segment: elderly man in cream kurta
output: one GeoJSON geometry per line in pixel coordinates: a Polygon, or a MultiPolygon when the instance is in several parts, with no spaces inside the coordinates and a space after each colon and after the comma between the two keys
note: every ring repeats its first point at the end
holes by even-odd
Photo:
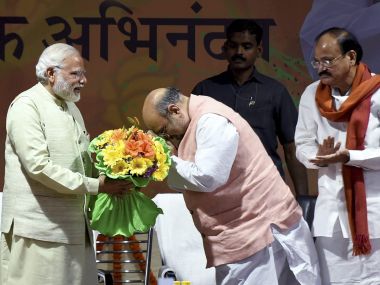
{"type": "Polygon", "coordinates": [[[88,285],[97,284],[95,258],[85,211],[85,194],[96,194],[100,192],[119,194],[126,188],[125,182],[106,183],[104,177],[93,178],[91,159],[87,151],[89,137],[79,110],[74,103],[80,99],[80,91],[86,82],[83,60],[76,49],[66,44],[56,44],[47,48],[42,54],[36,67],[36,72],[39,83],[16,97],[9,107],[6,123],[5,176],[2,213],[1,238],[1,273],[0,284],[7,285],[37,284],[88,285]]]}

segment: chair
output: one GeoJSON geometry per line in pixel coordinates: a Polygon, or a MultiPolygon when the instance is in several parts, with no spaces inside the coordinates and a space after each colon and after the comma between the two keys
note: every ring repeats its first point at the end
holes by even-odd
{"type": "Polygon", "coordinates": [[[163,210],[164,214],[158,216],[154,227],[157,235],[158,244],[162,261],[164,265],[158,273],[158,277],[165,278],[171,278],[175,280],[190,280],[191,284],[204,285],[215,285],[215,268],[206,268],[206,257],[203,248],[203,241],[201,236],[195,227],[191,215],[184,202],[183,194],[179,193],[167,193],[156,195],[152,200],[163,210]]]}
{"type": "Polygon", "coordinates": [[[104,273],[105,277],[103,279],[106,285],[117,284],[141,284],[148,285],[151,278],[151,269],[150,271],[152,252],[153,230],[152,228],[146,233],[137,233],[133,236],[128,238],[122,236],[108,237],[100,234],[97,239],[96,244],[96,256],[98,268],[101,270],[98,276],[104,273]],[[111,281],[108,276],[113,276],[111,281]],[[108,277],[108,281],[104,279],[108,277]]]}
{"type": "Polygon", "coordinates": [[[301,195],[300,195],[296,197],[296,199],[302,209],[303,213],[303,216],[305,220],[308,224],[310,229],[312,228],[313,218],[314,220],[314,211],[317,198],[317,196],[301,195]]]}

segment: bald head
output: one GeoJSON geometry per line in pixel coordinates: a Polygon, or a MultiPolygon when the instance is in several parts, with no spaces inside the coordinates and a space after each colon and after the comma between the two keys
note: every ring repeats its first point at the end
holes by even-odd
{"type": "Polygon", "coordinates": [[[165,139],[170,140],[174,145],[178,145],[187,129],[190,121],[188,110],[189,98],[180,93],[178,89],[171,87],[166,88],[161,88],[151,91],[147,96],[144,102],[142,113],[143,121],[148,128],[165,139]]]}
{"type": "Polygon", "coordinates": [[[142,111],[142,117],[145,124],[148,128],[154,130],[155,122],[157,122],[157,120],[163,119],[164,116],[160,113],[157,107],[162,100],[165,94],[167,89],[165,88],[159,88],[150,92],[145,99],[142,111]]]}

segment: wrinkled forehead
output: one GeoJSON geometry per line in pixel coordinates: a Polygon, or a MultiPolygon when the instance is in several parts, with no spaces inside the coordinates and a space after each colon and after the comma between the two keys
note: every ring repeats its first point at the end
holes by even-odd
{"type": "Polygon", "coordinates": [[[322,36],[316,41],[315,46],[316,49],[339,49],[340,51],[340,47],[337,39],[335,36],[328,34],[322,36]]]}
{"type": "Polygon", "coordinates": [[[316,42],[314,52],[314,57],[316,58],[320,58],[326,56],[336,56],[342,54],[341,49],[337,40],[337,39],[328,35],[324,35],[326,36],[323,36],[316,42]]]}
{"type": "Polygon", "coordinates": [[[79,69],[77,68],[84,69],[84,62],[82,57],[78,54],[74,54],[74,55],[67,57],[62,61],[62,66],[68,68],[74,68],[79,69]]]}

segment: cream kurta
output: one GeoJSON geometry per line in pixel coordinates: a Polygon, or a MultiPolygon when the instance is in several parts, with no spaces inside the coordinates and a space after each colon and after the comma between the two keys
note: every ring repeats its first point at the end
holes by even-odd
{"type": "Polygon", "coordinates": [[[3,197],[2,220],[1,231],[5,233],[10,232],[12,222],[14,235],[45,241],[73,244],[85,244],[86,218],[84,210],[85,198],[86,193],[96,194],[99,186],[98,179],[89,178],[92,174],[92,165],[87,149],[89,142],[89,136],[85,128],[81,114],[74,103],[66,103],[55,98],[40,83],[16,97],[9,108],[6,124],[7,133],[5,151],[5,180],[3,197]]]}

